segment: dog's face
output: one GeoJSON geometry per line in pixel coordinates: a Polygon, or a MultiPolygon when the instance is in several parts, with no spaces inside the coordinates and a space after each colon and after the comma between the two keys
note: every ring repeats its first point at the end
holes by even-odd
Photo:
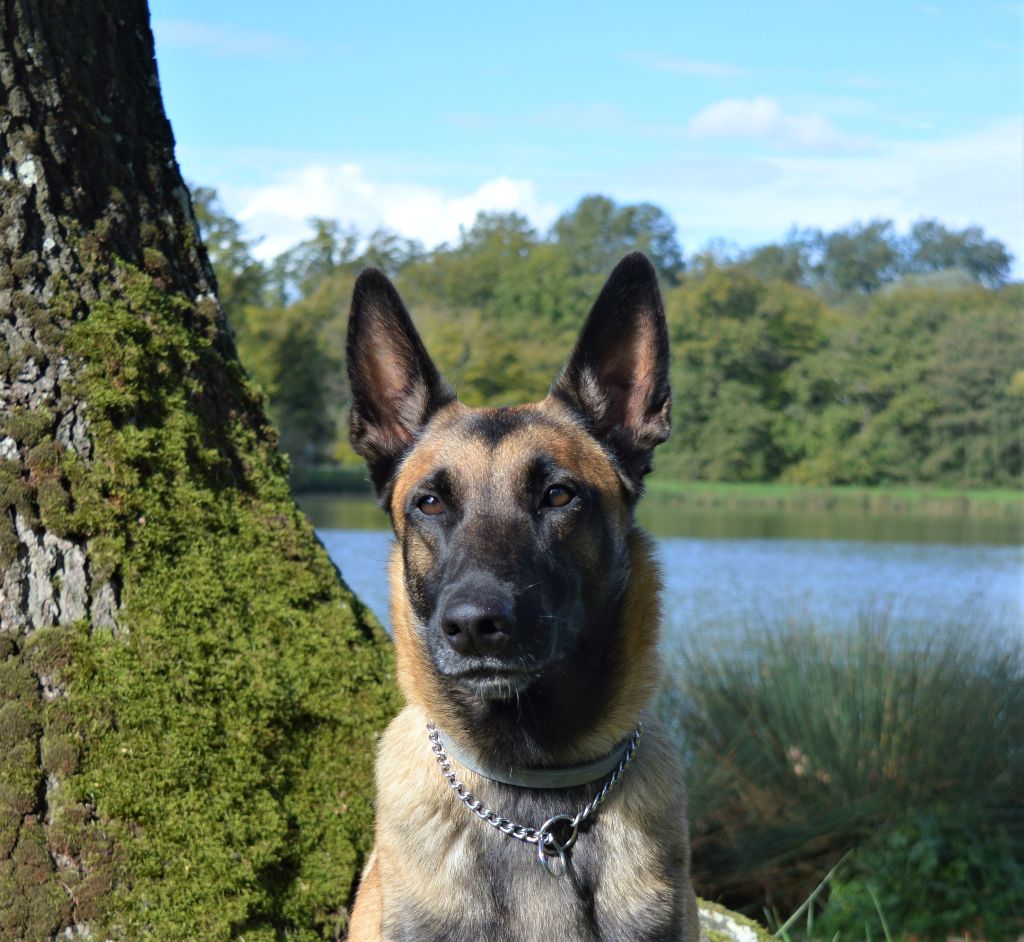
{"type": "Polygon", "coordinates": [[[595,616],[621,595],[625,568],[622,564],[629,518],[626,498],[609,458],[565,408],[553,400],[538,405],[489,411],[470,410],[453,403],[441,411],[430,423],[397,472],[389,504],[402,550],[404,588],[434,670],[448,682],[488,699],[512,698],[546,675],[563,672],[595,616]]]}
{"type": "Polygon", "coordinates": [[[375,487],[390,514],[398,540],[392,575],[400,672],[426,673],[430,694],[481,712],[554,692],[569,706],[609,682],[622,646],[618,633],[630,566],[632,511],[654,448],[669,432],[668,342],[655,273],[646,258],[634,254],[618,265],[594,306],[570,360],[541,403],[500,409],[470,409],[459,403],[430,360],[395,289],[380,272],[366,271],[356,283],[348,339],[353,446],[366,458],[375,487]]]}

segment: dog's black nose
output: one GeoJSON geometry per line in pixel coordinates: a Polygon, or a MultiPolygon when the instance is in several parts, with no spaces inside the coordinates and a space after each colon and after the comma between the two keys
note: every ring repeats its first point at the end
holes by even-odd
{"type": "Polygon", "coordinates": [[[497,654],[508,640],[514,621],[514,608],[511,600],[494,599],[483,602],[472,600],[455,600],[446,608],[441,624],[447,642],[458,654],[468,656],[484,656],[497,654]]]}

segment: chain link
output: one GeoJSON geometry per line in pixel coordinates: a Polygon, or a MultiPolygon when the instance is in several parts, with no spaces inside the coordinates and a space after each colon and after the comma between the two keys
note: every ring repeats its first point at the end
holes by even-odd
{"type": "Polygon", "coordinates": [[[545,856],[561,858],[564,871],[565,853],[575,843],[579,827],[594,814],[617,783],[634,758],[642,731],[642,724],[638,724],[628,743],[621,760],[594,797],[572,817],[567,814],[557,814],[549,817],[540,828],[529,827],[515,822],[495,812],[468,790],[455,774],[450,759],[444,750],[438,729],[431,721],[427,725],[431,747],[443,775],[459,800],[480,818],[500,832],[523,842],[537,846],[539,859],[551,873],[545,856]],[[558,841],[549,829],[556,821],[567,821],[572,835],[563,843],[558,841]]]}

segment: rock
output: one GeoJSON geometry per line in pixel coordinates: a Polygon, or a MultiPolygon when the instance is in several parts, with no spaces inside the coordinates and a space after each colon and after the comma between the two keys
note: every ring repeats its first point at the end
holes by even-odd
{"type": "Polygon", "coordinates": [[[743,916],[730,911],[717,904],[698,899],[698,906],[701,934],[701,942],[774,942],[774,937],[766,930],[755,922],[743,916]]]}

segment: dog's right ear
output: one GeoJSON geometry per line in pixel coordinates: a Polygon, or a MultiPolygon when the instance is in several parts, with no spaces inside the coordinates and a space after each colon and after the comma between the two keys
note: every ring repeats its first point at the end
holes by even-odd
{"type": "Polygon", "coordinates": [[[455,399],[455,394],[433,364],[396,289],[381,271],[371,268],[361,272],[355,284],[347,334],[347,365],[351,393],[350,436],[353,449],[365,459],[378,497],[385,498],[398,463],[434,413],[455,399]]]}

